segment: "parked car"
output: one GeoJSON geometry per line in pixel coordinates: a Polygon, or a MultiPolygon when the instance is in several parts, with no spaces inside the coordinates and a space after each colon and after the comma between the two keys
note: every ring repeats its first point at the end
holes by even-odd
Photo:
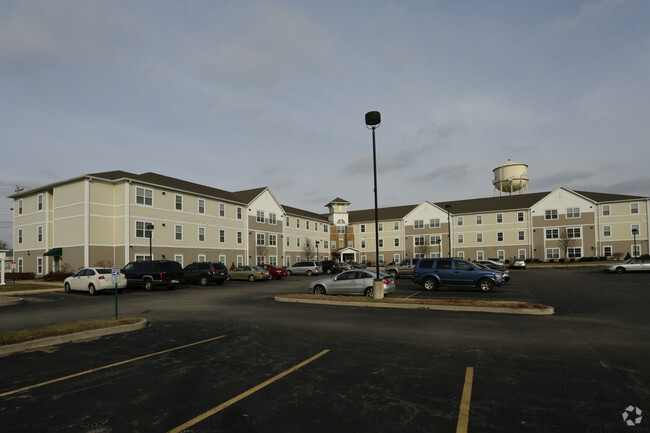
{"type": "Polygon", "coordinates": [[[526,263],[524,259],[517,258],[513,259],[513,260],[510,265],[510,268],[521,269],[526,269],[526,263]]]}
{"type": "Polygon", "coordinates": [[[620,274],[625,272],[634,271],[650,271],[650,257],[644,257],[642,258],[633,258],[629,259],[622,263],[604,266],[603,270],[620,274]]]}
{"type": "Polygon", "coordinates": [[[218,285],[222,285],[228,278],[228,269],[222,262],[195,262],[188,265],[184,268],[185,277],[185,281],[189,283],[198,283],[203,286],[206,286],[212,282],[214,282],[218,285]]]}
{"type": "MultiPolygon", "coordinates": [[[[78,291],[86,291],[93,295],[102,290],[115,290],[116,286],[114,282],[111,268],[98,267],[82,268],[72,276],[68,277],[64,280],[64,286],[65,292],[78,291]]],[[[127,283],[125,276],[122,272],[118,272],[118,281],[117,288],[119,292],[126,287],[127,283]]]]}
{"type": "Polygon", "coordinates": [[[281,279],[284,277],[288,276],[288,274],[287,269],[283,267],[279,267],[271,265],[266,264],[262,264],[258,266],[269,272],[271,276],[271,279],[281,279]]]}
{"type": "Polygon", "coordinates": [[[487,267],[491,269],[500,271],[504,272],[505,270],[505,266],[502,262],[489,259],[487,260],[477,260],[473,263],[477,263],[487,267]]]}
{"type": "Polygon", "coordinates": [[[174,261],[164,260],[154,260],[152,261],[141,261],[131,262],[126,265],[122,271],[126,277],[128,287],[143,287],[147,290],[151,290],[155,287],[160,286],[165,286],[169,289],[174,289],[176,285],[181,283],[184,278],[184,272],[179,262],[174,261]]]}
{"type": "MultiPolygon", "coordinates": [[[[353,270],[345,271],[334,277],[315,281],[310,284],[310,290],[312,294],[347,295],[364,295],[368,297],[373,297],[373,283],[376,278],[376,272],[371,270],[353,270]]],[[[394,292],[396,288],[393,276],[379,272],[382,279],[384,290],[384,294],[389,294],[394,292]]]]}
{"type": "Polygon", "coordinates": [[[415,267],[420,258],[408,258],[403,260],[399,264],[389,265],[385,268],[386,272],[392,274],[395,278],[399,278],[402,276],[412,276],[415,267]]]}
{"type": "MultiPolygon", "coordinates": [[[[499,270],[485,265],[477,262],[473,263],[480,268],[488,270],[493,270],[501,272],[504,282],[509,282],[510,280],[510,276],[508,272],[504,270],[502,271],[499,270]]],[[[505,270],[505,265],[504,268],[505,270]]]]}
{"type": "Polygon", "coordinates": [[[351,268],[349,269],[365,269],[366,267],[366,266],[360,263],[352,261],[349,261],[345,263],[351,268]]]}
{"type": "Polygon", "coordinates": [[[243,266],[238,266],[235,270],[230,272],[230,279],[235,280],[247,280],[252,282],[258,280],[267,280],[271,279],[271,274],[266,270],[258,266],[241,265],[243,266]]]}
{"type": "Polygon", "coordinates": [[[468,285],[477,287],[482,292],[490,292],[496,286],[500,286],[504,284],[504,280],[500,271],[493,270],[482,268],[475,264],[463,259],[445,258],[434,258],[430,259],[421,259],[417,264],[415,268],[413,282],[423,285],[425,290],[435,290],[440,286],[459,286],[468,285]]]}
{"type": "Polygon", "coordinates": [[[322,267],[320,262],[316,261],[300,261],[287,268],[288,275],[305,275],[309,276],[316,275],[322,272],[322,267]]]}
{"type": "Polygon", "coordinates": [[[323,260],[325,261],[321,261],[321,264],[323,272],[328,273],[326,274],[338,273],[344,270],[344,269],[343,265],[339,262],[332,260],[323,260]]]}

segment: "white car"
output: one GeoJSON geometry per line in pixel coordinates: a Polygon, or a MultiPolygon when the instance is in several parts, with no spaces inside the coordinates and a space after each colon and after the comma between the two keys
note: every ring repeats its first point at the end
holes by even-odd
{"type": "MultiPolygon", "coordinates": [[[[67,293],[74,290],[79,291],[86,291],[93,295],[102,290],[115,290],[116,285],[113,281],[112,269],[103,267],[93,267],[89,268],[84,268],[80,270],[74,275],[69,277],[64,280],[64,288],[67,293]]],[[[118,291],[123,289],[127,286],[127,281],[124,274],[120,271],[117,275],[119,279],[117,286],[118,291]]]]}
{"type": "MultiPolygon", "coordinates": [[[[363,295],[367,297],[373,297],[373,286],[376,272],[368,269],[355,270],[345,271],[334,277],[315,281],[310,284],[310,292],[319,295],[363,295]]],[[[382,280],[385,294],[395,293],[396,288],[393,276],[388,274],[380,273],[382,280]]]]}
{"type": "Polygon", "coordinates": [[[630,271],[650,271],[650,258],[644,258],[635,258],[629,259],[622,263],[616,264],[608,265],[603,268],[606,271],[618,273],[618,274],[630,271]]]}

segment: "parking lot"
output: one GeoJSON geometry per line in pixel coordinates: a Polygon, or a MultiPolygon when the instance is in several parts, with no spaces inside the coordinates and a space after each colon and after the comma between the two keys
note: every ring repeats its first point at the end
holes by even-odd
{"type": "MultiPolygon", "coordinates": [[[[146,317],[152,324],[144,330],[0,358],[0,431],[141,432],[182,431],[205,432],[299,432],[366,431],[377,432],[648,431],[645,420],[631,429],[623,416],[629,406],[650,412],[649,324],[650,274],[613,275],[586,268],[512,271],[512,282],[486,295],[466,288],[424,293],[407,279],[398,280],[398,296],[535,301],[556,307],[554,316],[526,316],[274,303],[274,294],[306,292],[312,277],[295,277],[269,282],[230,282],[218,287],[183,286],[171,291],[126,291],[118,297],[120,316],[146,317]]],[[[92,297],[84,293],[28,295],[25,303],[0,310],[0,331],[77,320],[113,316],[114,296],[109,292],[92,297]]]]}

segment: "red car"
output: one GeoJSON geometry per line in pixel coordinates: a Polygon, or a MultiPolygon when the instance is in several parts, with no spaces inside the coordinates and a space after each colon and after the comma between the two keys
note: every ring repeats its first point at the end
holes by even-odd
{"type": "Polygon", "coordinates": [[[286,268],[278,267],[271,265],[265,264],[261,264],[260,267],[268,271],[273,279],[281,279],[284,277],[288,276],[288,272],[287,272],[286,268]]]}

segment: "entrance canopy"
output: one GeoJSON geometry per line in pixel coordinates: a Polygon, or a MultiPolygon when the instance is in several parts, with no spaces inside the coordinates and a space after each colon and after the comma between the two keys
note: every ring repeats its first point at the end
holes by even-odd
{"type": "Polygon", "coordinates": [[[52,248],[43,255],[46,256],[61,257],[62,255],[62,248],[52,248]]]}
{"type": "Polygon", "coordinates": [[[353,248],[347,247],[336,252],[339,256],[339,260],[342,262],[349,261],[347,260],[358,261],[357,256],[360,252],[360,251],[353,248]]]}

